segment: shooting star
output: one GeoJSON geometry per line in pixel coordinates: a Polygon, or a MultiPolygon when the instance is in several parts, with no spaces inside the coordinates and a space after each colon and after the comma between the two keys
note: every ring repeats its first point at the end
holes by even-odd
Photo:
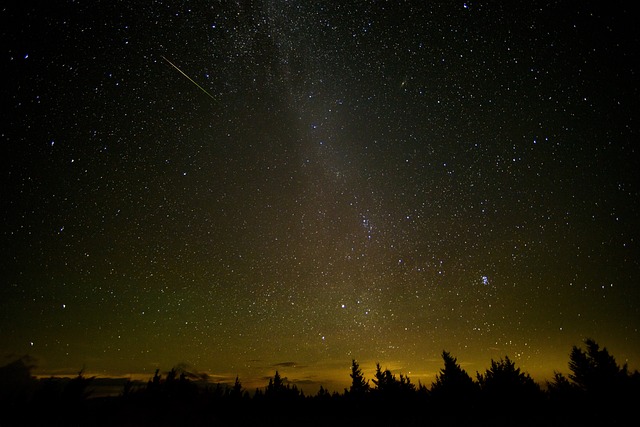
{"type": "Polygon", "coordinates": [[[161,55],[162,58],[169,64],[179,72],[208,96],[212,99],[216,100],[212,95],[196,82],[168,59],[165,56],[161,55]]]}

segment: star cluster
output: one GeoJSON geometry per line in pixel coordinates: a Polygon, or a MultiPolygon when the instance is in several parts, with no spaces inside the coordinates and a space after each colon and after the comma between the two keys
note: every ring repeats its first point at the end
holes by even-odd
{"type": "Polygon", "coordinates": [[[399,2],[216,1],[90,2],[68,0],[36,7],[25,3],[1,9],[4,71],[3,167],[0,346],[4,354],[33,354],[43,372],[74,372],[82,366],[101,375],[145,374],[183,362],[223,380],[236,376],[256,382],[279,366],[291,381],[309,385],[346,383],[352,357],[371,370],[377,360],[429,384],[440,365],[438,357],[444,347],[474,372],[507,354],[539,380],[565,368],[570,346],[589,336],[608,346],[621,361],[639,367],[638,139],[637,30],[625,8],[585,1],[581,3],[399,2]]]}

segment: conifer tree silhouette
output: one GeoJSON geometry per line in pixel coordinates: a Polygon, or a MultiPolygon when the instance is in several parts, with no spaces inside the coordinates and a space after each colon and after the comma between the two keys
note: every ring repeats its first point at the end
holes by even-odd
{"type": "Polygon", "coordinates": [[[62,397],[63,401],[74,404],[85,401],[90,396],[93,391],[88,388],[95,378],[95,377],[86,378],[84,375],[84,369],[79,371],[77,376],[69,381],[64,387],[62,393],[62,397]]]}
{"type": "Polygon", "coordinates": [[[552,381],[548,383],[549,396],[555,411],[573,411],[583,423],[595,423],[611,425],[625,425],[627,421],[626,408],[635,406],[640,399],[640,374],[636,371],[630,375],[626,364],[620,367],[606,348],[601,348],[591,337],[584,340],[586,349],[584,350],[574,345],[570,353],[568,380],[562,373],[556,372],[552,381]],[[589,413],[582,411],[584,407],[589,407],[589,413]]]}
{"type": "Polygon", "coordinates": [[[574,384],[565,376],[560,372],[555,371],[554,374],[553,380],[547,382],[547,388],[551,394],[562,395],[566,395],[572,392],[576,388],[574,384]]]}
{"type": "Polygon", "coordinates": [[[331,394],[321,385],[317,394],[316,393],[316,398],[322,401],[327,400],[331,398],[331,394]]]}
{"type": "Polygon", "coordinates": [[[444,368],[440,370],[440,373],[436,375],[436,380],[432,385],[431,394],[438,402],[443,403],[468,404],[475,396],[478,390],[478,386],[472,379],[465,370],[461,368],[456,359],[448,351],[443,351],[442,356],[444,363],[444,368]]]}
{"type": "Polygon", "coordinates": [[[351,385],[348,391],[352,396],[356,397],[360,397],[367,393],[370,388],[368,380],[365,380],[364,375],[358,363],[355,359],[352,359],[352,364],[350,378],[351,376],[352,381],[351,385]]]}
{"type": "Polygon", "coordinates": [[[376,387],[375,391],[379,396],[383,396],[386,398],[396,399],[398,398],[407,397],[415,391],[415,385],[411,381],[409,377],[401,374],[399,380],[388,368],[383,371],[379,363],[377,363],[373,381],[376,387]]]}
{"type": "Polygon", "coordinates": [[[243,388],[238,376],[236,376],[235,380],[234,385],[230,390],[229,395],[233,398],[238,399],[242,397],[243,395],[243,388]]]}
{"type": "Polygon", "coordinates": [[[491,367],[487,369],[484,375],[478,373],[477,376],[479,387],[485,399],[485,403],[493,405],[500,404],[503,410],[512,411],[521,410],[525,405],[534,406],[538,404],[542,396],[539,386],[527,373],[521,372],[520,368],[515,368],[515,363],[507,356],[499,361],[491,360],[491,367]]]}
{"type": "Polygon", "coordinates": [[[272,396],[277,396],[282,395],[285,388],[281,377],[278,371],[276,371],[274,377],[269,379],[269,382],[265,394],[272,396]]]}
{"type": "Polygon", "coordinates": [[[380,363],[376,363],[376,371],[374,375],[373,382],[374,383],[376,392],[380,394],[383,393],[389,393],[392,386],[393,376],[391,372],[388,369],[383,371],[381,367],[380,363]]]}
{"type": "Polygon", "coordinates": [[[569,368],[571,372],[568,376],[578,388],[588,393],[599,394],[615,392],[623,383],[628,374],[626,363],[622,368],[618,366],[613,356],[611,356],[606,348],[600,349],[599,345],[592,339],[585,339],[586,351],[585,351],[573,345],[570,356],[569,368]]]}

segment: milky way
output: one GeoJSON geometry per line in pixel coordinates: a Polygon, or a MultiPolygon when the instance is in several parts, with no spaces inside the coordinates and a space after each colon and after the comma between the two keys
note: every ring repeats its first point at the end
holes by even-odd
{"type": "Polygon", "coordinates": [[[245,384],[258,386],[277,369],[290,381],[315,390],[321,385],[341,390],[354,357],[370,376],[376,362],[428,385],[441,365],[440,354],[445,348],[472,374],[505,354],[539,381],[567,368],[569,349],[591,336],[631,369],[640,367],[639,231],[637,28],[624,4],[548,2],[336,2],[260,1],[51,2],[40,8],[23,5],[2,7],[3,141],[0,349],[3,357],[31,354],[43,375],[75,373],[80,369],[103,376],[142,375],[183,363],[222,382],[240,376],[245,384]]]}

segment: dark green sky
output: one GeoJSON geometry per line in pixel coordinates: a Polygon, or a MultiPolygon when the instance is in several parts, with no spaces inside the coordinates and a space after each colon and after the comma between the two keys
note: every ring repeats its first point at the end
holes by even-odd
{"type": "Polygon", "coordinates": [[[44,6],[23,2],[1,8],[4,71],[2,135],[3,160],[0,313],[1,356],[35,355],[40,373],[73,373],[82,368],[101,375],[143,374],[182,363],[220,379],[241,377],[245,384],[258,384],[277,369],[292,382],[311,387],[340,387],[355,357],[368,374],[377,362],[429,385],[441,364],[439,354],[446,348],[473,374],[506,355],[539,380],[566,369],[570,347],[591,336],[631,369],[640,368],[638,210],[638,32],[625,3],[508,2],[275,1],[53,1],[44,6]]]}

